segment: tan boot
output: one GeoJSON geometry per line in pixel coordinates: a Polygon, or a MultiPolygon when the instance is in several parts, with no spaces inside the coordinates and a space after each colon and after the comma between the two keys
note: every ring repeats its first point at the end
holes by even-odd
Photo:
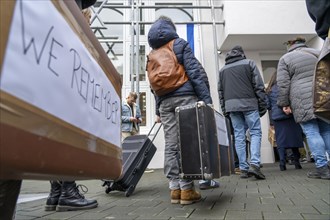
{"type": "Polygon", "coordinates": [[[171,190],[171,203],[174,204],[178,204],[180,203],[181,195],[181,190],[179,189],[175,189],[177,190],[171,190]]]}
{"type": "Polygon", "coordinates": [[[187,205],[197,202],[201,200],[201,196],[199,192],[194,189],[190,189],[186,190],[182,190],[181,193],[181,199],[180,204],[183,205],[187,205]]]}

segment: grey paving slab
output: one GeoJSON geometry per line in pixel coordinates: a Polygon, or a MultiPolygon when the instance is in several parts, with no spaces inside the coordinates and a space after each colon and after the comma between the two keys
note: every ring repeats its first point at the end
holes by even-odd
{"type": "Polygon", "coordinates": [[[262,214],[260,211],[228,211],[225,217],[226,220],[231,220],[244,219],[257,220],[261,220],[263,219],[262,214]]]}
{"type": "Polygon", "coordinates": [[[278,205],[279,210],[284,213],[290,213],[290,212],[294,213],[311,214],[318,214],[320,213],[315,207],[307,205],[278,205]]]}
{"type": "Polygon", "coordinates": [[[210,209],[201,209],[197,208],[191,215],[190,218],[201,219],[224,219],[226,215],[227,211],[228,210],[223,209],[219,209],[215,207],[216,208],[210,209]]]}
{"type": "Polygon", "coordinates": [[[304,219],[301,213],[292,213],[274,212],[263,212],[263,219],[266,220],[300,220],[304,219]]]}
{"type": "Polygon", "coordinates": [[[185,206],[177,204],[170,204],[168,182],[164,176],[162,169],[156,169],[154,173],[147,173],[143,175],[135,191],[130,197],[125,197],[125,192],[115,191],[106,194],[101,180],[76,181],[88,187],[85,197],[91,199],[97,199],[99,204],[97,208],[89,210],[64,212],[44,212],[45,194],[48,194],[50,185],[48,181],[23,180],[20,196],[29,200],[19,200],[24,202],[17,203],[16,219],[20,220],[51,219],[80,219],[85,220],[112,219],[143,220],[156,219],[167,220],[182,219],[229,220],[252,219],[268,220],[273,219],[311,220],[318,219],[330,219],[330,181],[324,180],[310,179],[306,177],[307,170],[315,168],[311,163],[303,164],[303,170],[295,170],[293,166],[288,166],[288,170],[283,172],[279,170],[277,163],[273,164],[265,164],[262,170],[268,179],[261,181],[254,178],[240,179],[238,174],[219,178],[220,188],[200,191],[203,198],[199,203],[185,206]]]}
{"type": "Polygon", "coordinates": [[[303,219],[312,220],[329,220],[329,215],[324,215],[308,214],[303,214],[301,215],[305,218],[303,219]]]}

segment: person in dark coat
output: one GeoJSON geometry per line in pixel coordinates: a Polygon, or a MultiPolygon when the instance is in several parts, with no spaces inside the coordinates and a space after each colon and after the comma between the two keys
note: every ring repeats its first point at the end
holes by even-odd
{"type": "Polygon", "coordinates": [[[179,179],[179,160],[178,137],[178,133],[175,115],[175,108],[177,107],[196,103],[198,101],[203,101],[207,104],[212,104],[212,100],[208,86],[208,79],[204,69],[194,55],[192,50],[188,42],[178,36],[175,25],[169,17],[162,16],[154,22],[151,27],[148,34],[148,43],[152,49],[157,49],[171,41],[174,40],[173,47],[174,54],[176,55],[178,62],[184,66],[188,79],[182,86],[175,90],[159,97],[155,93],[156,107],[156,122],[162,122],[164,131],[165,139],[164,173],[169,181],[169,187],[171,191],[171,204],[180,203],[184,205],[192,204],[201,200],[201,196],[199,192],[196,191],[192,180],[179,179]]]}
{"type": "Polygon", "coordinates": [[[281,171],[286,170],[286,149],[291,149],[293,154],[293,158],[294,164],[296,169],[300,169],[302,168],[299,161],[300,155],[299,148],[303,148],[303,132],[299,124],[296,123],[294,119],[292,114],[287,115],[283,112],[282,108],[277,105],[278,92],[278,88],[276,80],[276,72],[274,72],[266,89],[266,93],[268,98],[268,109],[271,113],[271,117],[275,130],[275,136],[280,162],[279,166],[281,171]]]}
{"type": "Polygon", "coordinates": [[[261,75],[254,61],[246,58],[242,47],[238,45],[234,47],[226,54],[225,65],[219,72],[218,90],[221,108],[224,115],[228,115],[231,119],[235,135],[235,147],[239,160],[239,164],[241,172],[241,178],[247,178],[252,175],[259,179],[265,179],[265,175],[260,171],[260,153],[262,132],[261,131],[260,115],[264,114],[267,110],[266,97],[264,85],[261,75]],[[247,162],[246,153],[246,125],[248,126],[251,139],[250,150],[251,154],[250,163],[247,162]]]}

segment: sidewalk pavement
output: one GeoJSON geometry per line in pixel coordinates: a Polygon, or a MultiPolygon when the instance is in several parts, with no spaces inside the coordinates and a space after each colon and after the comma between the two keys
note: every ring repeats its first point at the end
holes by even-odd
{"type": "Polygon", "coordinates": [[[278,162],[274,164],[265,164],[262,170],[266,176],[266,180],[257,180],[253,177],[248,179],[240,179],[238,174],[220,178],[220,188],[200,191],[203,198],[201,202],[185,206],[170,203],[168,184],[162,169],[158,169],[151,173],[145,173],[138,184],[134,193],[129,197],[125,197],[124,192],[114,191],[106,194],[101,180],[76,181],[77,183],[86,185],[89,190],[85,198],[97,199],[99,204],[98,208],[82,211],[56,212],[44,212],[44,205],[49,191],[50,185],[48,181],[40,181],[24,180],[22,186],[16,212],[16,219],[87,219],[91,220],[98,219],[210,219],[237,220],[243,219],[264,220],[274,219],[309,220],[330,220],[330,180],[310,179],[306,177],[307,170],[315,168],[313,163],[302,164],[303,169],[295,171],[294,166],[287,165],[287,171],[279,171],[278,162]]]}

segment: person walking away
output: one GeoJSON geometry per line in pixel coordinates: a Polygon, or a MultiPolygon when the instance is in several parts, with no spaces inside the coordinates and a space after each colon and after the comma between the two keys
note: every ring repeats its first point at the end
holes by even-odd
{"type": "MultiPolygon", "coordinates": [[[[163,46],[169,46],[175,55],[176,63],[182,65],[185,71],[181,81],[172,91],[161,93],[156,91],[150,79],[150,73],[154,70],[155,66],[151,64],[148,55],[147,67],[148,75],[152,90],[155,96],[156,104],[156,122],[161,122],[163,125],[165,140],[164,173],[169,181],[169,187],[170,191],[171,203],[179,203],[183,205],[187,205],[201,200],[201,194],[195,189],[193,180],[180,179],[179,175],[180,171],[179,164],[178,133],[175,115],[175,108],[177,107],[196,103],[198,101],[203,101],[207,104],[213,104],[208,87],[208,79],[204,69],[194,55],[190,47],[188,42],[178,36],[175,25],[170,18],[161,15],[152,25],[148,34],[148,43],[153,50],[157,50],[163,46]]],[[[162,85],[159,91],[164,91],[162,85]]]]}
{"type": "Polygon", "coordinates": [[[133,92],[130,92],[127,97],[125,101],[123,101],[122,106],[122,114],[121,119],[122,123],[121,127],[122,133],[122,140],[129,136],[133,136],[134,135],[139,134],[139,125],[142,121],[141,113],[139,105],[135,104],[138,97],[137,93],[133,92]]]}
{"type": "Polygon", "coordinates": [[[218,90],[221,108],[223,113],[230,116],[234,130],[235,136],[235,144],[236,150],[239,160],[239,165],[241,172],[240,178],[247,178],[252,175],[259,179],[265,179],[265,175],[260,171],[260,151],[262,134],[261,129],[260,117],[259,113],[264,114],[267,106],[266,103],[266,95],[264,89],[264,84],[258,69],[254,61],[247,59],[241,46],[235,46],[226,54],[225,65],[219,72],[218,90]],[[245,124],[247,125],[250,132],[251,143],[250,144],[250,164],[248,164],[246,156],[246,147],[245,124]]]}
{"type": "Polygon", "coordinates": [[[283,111],[287,114],[293,113],[295,121],[300,124],[307,139],[308,145],[315,161],[316,170],[308,172],[307,175],[310,178],[330,179],[330,169],[327,164],[326,152],[330,153],[330,124],[317,118],[313,113],[313,100],[312,102],[313,79],[314,71],[317,60],[317,55],[319,51],[308,47],[305,43],[305,39],[301,37],[298,37],[294,39],[286,42],[288,52],[280,58],[277,71],[277,81],[279,92],[277,104],[282,107],[283,111]]]}
{"type": "Polygon", "coordinates": [[[300,155],[299,148],[304,148],[303,141],[303,132],[299,124],[295,122],[292,114],[287,115],[283,112],[282,108],[277,105],[278,92],[278,88],[276,80],[276,76],[277,72],[275,71],[272,76],[270,80],[266,89],[266,93],[268,98],[267,106],[271,113],[271,117],[275,130],[275,136],[280,163],[279,166],[281,171],[286,171],[286,149],[291,149],[293,156],[293,163],[296,169],[302,169],[300,162],[300,155]]]}

